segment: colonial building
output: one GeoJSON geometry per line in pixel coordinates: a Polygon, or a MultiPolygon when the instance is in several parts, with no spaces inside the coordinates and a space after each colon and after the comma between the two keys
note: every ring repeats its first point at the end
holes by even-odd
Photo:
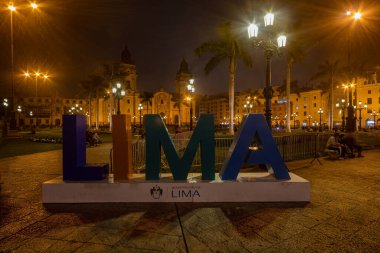
{"type": "Polygon", "coordinates": [[[190,102],[194,109],[193,117],[195,120],[197,116],[196,104],[197,96],[189,93],[187,87],[192,76],[189,70],[188,65],[185,60],[182,60],[175,81],[175,87],[176,93],[172,93],[164,90],[163,88],[159,88],[152,93],[148,92],[140,92],[138,89],[136,68],[130,54],[129,50],[125,48],[122,54],[121,62],[113,68],[118,70],[115,78],[112,78],[111,82],[110,90],[107,95],[98,100],[91,100],[91,108],[99,108],[99,110],[90,110],[89,115],[90,121],[92,126],[109,127],[112,122],[110,122],[110,115],[115,114],[117,109],[117,101],[112,95],[111,89],[119,82],[125,91],[125,96],[120,99],[120,110],[122,114],[130,115],[132,120],[132,124],[137,125],[141,125],[145,114],[159,114],[168,125],[189,125],[190,119],[190,102]]]}
{"type": "MultiPolygon", "coordinates": [[[[142,125],[144,114],[159,114],[167,125],[175,125],[188,126],[190,121],[190,108],[193,108],[193,123],[198,119],[200,113],[209,113],[214,114],[215,124],[229,124],[229,102],[227,93],[208,96],[190,93],[187,87],[192,77],[185,59],[181,62],[175,78],[175,93],[166,91],[162,88],[158,88],[153,92],[139,92],[137,80],[138,76],[136,67],[127,46],[121,54],[121,61],[108,66],[107,73],[109,73],[109,86],[105,93],[97,99],[91,96],[78,99],[72,98],[63,98],[58,96],[48,97],[16,97],[15,106],[17,123],[19,127],[36,125],[41,126],[62,126],[62,115],[66,113],[80,113],[87,116],[87,124],[97,128],[101,127],[109,129],[111,125],[111,115],[117,112],[117,98],[113,96],[112,89],[118,82],[125,93],[120,99],[120,110],[122,114],[130,115],[134,126],[142,125]]],[[[272,116],[273,126],[284,126],[288,116],[291,120],[293,127],[328,125],[329,94],[319,89],[302,89],[297,93],[292,93],[290,97],[290,116],[286,112],[286,98],[278,86],[273,86],[272,116]]],[[[353,102],[356,108],[357,125],[360,117],[362,127],[374,127],[374,118],[380,126],[380,118],[377,114],[380,110],[380,83],[375,72],[365,78],[358,79],[353,89],[353,102]],[[359,108],[366,106],[365,110],[359,110],[359,108]],[[361,118],[358,112],[361,111],[361,118]]],[[[263,89],[235,92],[234,119],[235,124],[240,124],[244,116],[249,113],[265,113],[265,102],[263,89]]],[[[333,96],[333,125],[339,128],[342,124],[344,114],[341,107],[334,106],[344,100],[348,103],[348,91],[339,86],[334,87],[333,96]]]]}

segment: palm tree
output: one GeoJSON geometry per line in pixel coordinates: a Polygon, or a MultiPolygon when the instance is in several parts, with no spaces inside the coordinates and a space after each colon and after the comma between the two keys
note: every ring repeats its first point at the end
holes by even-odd
{"type": "Polygon", "coordinates": [[[252,62],[251,58],[243,46],[242,40],[232,31],[231,22],[227,21],[223,22],[219,25],[218,39],[214,40],[203,43],[202,45],[195,49],[195,54],[200,57],[208,54],[212,54],[204,69],[206,75],[208,75],[218,64],[224,60],[228,60],[229,64],[229,100],[230,122],[230,126],[229,130],[232,135],[234,134],[234,130],[233,126],[234,120],[234,93],[235,77],[237,61],[239,59],[243,61],[245,65],[252,66],[252,62]]]}
{"type": "MultiPolygon", "coordinates": [[[[287,100],[286,107],[286,115],[291,115],[290,102],[291,85],[296,83],[292,83],[291,78],[291,69],[294,63],[302,62],[304,58],[306,45],[310,47],[313,43],[310,42],[315,41],[310,35],[306,36],[302,36],[299,32],[304,30],[302,26],[304,22],[296,21],[291,24],[293,32],[294,30],[297,31],[287,38],[288,42],[286,48],[285,47],[287,59],[286,68],[285,91],[287,100]]],[[[291,126],[290,117],[286,117],[286,131],[291,133],[291,126]]],[[[299,86],[294,90],[299,90],[299,86]]]]}
{"type": "Polygon", "coordinates": [[[318,66],[318,72],[310,79],[316,79],[327,78],[328,80],[327,85],[328,83],[328,87],[322,87],[322,90],[329,90],[328,95],[329,95],[328,102],[328,115],[329,129],[332,130],[333,126],[333,113],[334,105],[333,92],[333,88],[335,81],[335,80],[340,73],[341,73],[341,69],[339,65],[339,61],[335,60],[333,63],[328,60],[327,59],[324,63],[318,66]]]}
{"type": "Polygon", "coordinates": [[[138,97],[141,99],[141,103],[146,103],[147,109],[147,113],[149,113],[149,105],[153,106],[152,105],[152,102],[153,94],[154,93],[145,91],[138,97]]]}
{"type": "Polygon", "coordinates": [[[88,79],[80,82],[79,84],[86,96],[88,96],[89,101],[89,128],[91,128],[91,123],[92,119],[91,114],[92,116],[92,98],[95,97],[95,93],[91,83],[88,79]]]}
{"type": "Polygon", "coordinates": [[[89,76],[87,80],[82,81],[83,88],[86,88],[91,92],[89,93],[90,99],[93,95],[96,99],[96,106],[95,110],[96,116],[96,129],[99,129],[99,98],[106,94],[106,91],[109,86],[109,84],[102,75],[93,74],[89,76]]]}

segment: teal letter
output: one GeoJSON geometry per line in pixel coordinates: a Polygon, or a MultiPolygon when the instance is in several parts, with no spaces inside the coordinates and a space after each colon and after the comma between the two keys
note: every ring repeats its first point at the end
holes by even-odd
{"type": "Polygon", "coordinates": [[[202,177],[203,180],[214,180],[215,176],[215,164],[214,129],[214,120],[213,115],[201,114],[194,131],[184,153],[182,158],[180,159],[175,149],[175,147],[169,135],[164,123],[159,115],[153,114],[144,116],[145,127],[146,131],[146,180],[158,180],[159,176],[161,156],[161,146],[163,149],[171,171],[173,175],[174,180],[186,180],[193,160],[199,145],[200,144],[202,177]]]}

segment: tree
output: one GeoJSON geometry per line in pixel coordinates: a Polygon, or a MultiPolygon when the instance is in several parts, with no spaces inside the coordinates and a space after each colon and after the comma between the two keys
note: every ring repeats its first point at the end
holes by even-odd
{"type": "Polygon", "coordinates": [[[327,90],[328,88],[328,115],[329,129],[332,130],[333,126],[333,113],[334,105],[333,92],[333,88],[335,81],[335,79],[341,74],[341,70],[338,59],[332,62],[328,61],[327,59],[324,63],[319,65],[318,68],[318,72],[311,78],[312,80],[324,78],[327,78],[328,82],[327,80],[326,86],[322,87],[322,90],[327,90]]]}
{"type": "Polygon", "coordinates": [[[230,122],[230,129],[229,127],[230,134],[234,135],[234,130],[233,126],[234,120],[234,91],[235,79],[237,60],[242,60],[244,64],[248,66],[252,66],[252,62],[251,58],[245,49],[242,41],[237,34],[232,31],[231,22],[228,21],[220,23],[218,31],[218,38],[204,43],[202,45],[195,49],[195,54],[199,57],[203,56],[207,54],[211,54],[211,57],[207,63],[204,69],[206,76],[221,62],[228,59],[229,67],[229,100],[230,122]]]}
{"type": "MultiPolygon", "coordinates": [[[[316,41],[312,38],[315,36],[310,35],[306,36],[299,33],[305,29],[302,26],[304,23],[300,21],[296,21],[291,24],[293,32],[295,31],[292,35],[287,38],[288,41],[286,47],[285,46],[287,60],[286,63],[286,67],[285,92],[287,100],[286,107],[286,115],[288,115],[286,118],[286,131],[291,133],[291,127],[290,116],[291,112],[290,103],[290,96],[292,84],[298,84],[295,82],[291,82],[291,69],[294,63],[302,62],[304,58],[306,45],[309,45],[309,47],[313,44],[312,41],[316,41]]],[[[294,91],[298,91],[297,95],[299,95],[299,89],[298,85],[294,91]]]]}
{"type": "Polygon", "coordinates": [[[96,121],[95,120],[97,130],[99,127],[99,101],[100,97],[106,94],[106,91],[108,87],[109,89],[109,84],[103,76],[95,74],[91,74],[87,79],[81,82],[83,88],[87,90],[90,98],[94,96],[96,100],[96,105],[95,109],[96,121]]]}
{"type": "Polygon", "coordinates": [[[141,99],[141,103],[145,103],[147,107],[147,113],[149,113],[149,105],[153,106],[152,105],[152,102],[153,94],[154,93],[145,91],[141,94],[140,94],[139,98],[141,99]]]}

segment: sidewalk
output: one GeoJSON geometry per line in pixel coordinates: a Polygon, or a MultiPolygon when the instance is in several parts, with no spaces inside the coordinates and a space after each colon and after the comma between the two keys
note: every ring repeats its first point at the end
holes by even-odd
{"type": "MultiPolygon", "coordinates": [[[[173,252],[375,252],[380,250],[380,150],[364,151],[365,158],[339,161],[331,161],[321,158],[322,166],[316,161],[310,166],[310,160],[290,162],[286,164],[293,172],[311,181],[312,185],[312,202],[307,204],[281,203],[192,204],[104,204],[52,205],[42,206],[41,201],[41,183],[61,174],[61,150],[3,159],[0,162],[1,189],[0,196],[0,251],[31,252],[150,252],[154,251],[173,252]]],[[[88,150],[89,162],[108,162],[110,144],[104,144],[88,150]]]]}

